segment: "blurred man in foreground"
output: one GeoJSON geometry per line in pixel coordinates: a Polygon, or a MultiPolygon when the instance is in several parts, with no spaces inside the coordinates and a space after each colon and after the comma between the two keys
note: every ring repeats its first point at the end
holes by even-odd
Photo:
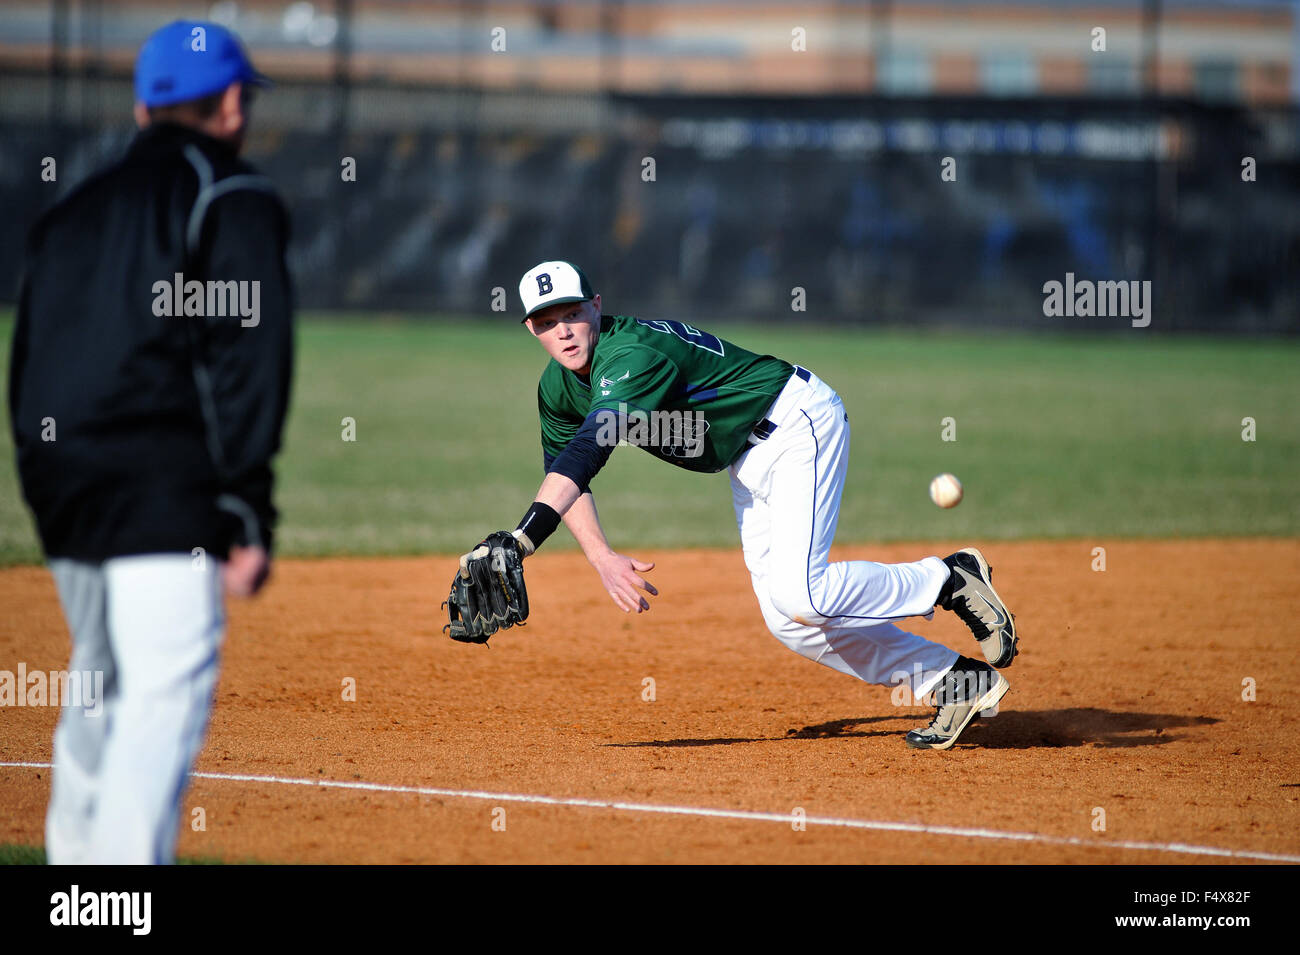
{"type": "Polygon", "coordinates": [[[292,368],[291,289],[284,256],[290,224],[272,184],[240,159],[254,88],[265,84],[233,34],[213,22],[174,22],[150,35],[136,60],[134,117],[141,131],[122,160],[87,180],[32,227],[12,352],[10,408],[21,479],[72,635],[71,673],[102,674],[103,698],[65,707],[55,733],[53,783],[46,824],[47,857],[51,863],[163,863],[173,861],[182,795],[207,728],[224,628],[223,592],[250,597],[268,578],[274,518],[270,461],[279,448],[292,368]]]}

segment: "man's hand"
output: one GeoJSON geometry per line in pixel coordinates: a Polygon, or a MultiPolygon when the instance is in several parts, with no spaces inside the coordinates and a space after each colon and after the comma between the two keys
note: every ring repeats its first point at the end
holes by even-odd
{"type": "Polygon", "coordinates": [[[653,569],[655,565],[651,562],[645,562],[616,553],[611,550],[591,562],[600,576],[602,583],[616,605],[626,613],[634,610],[638,613],[650,610],[649,602],[638,590],[643,590],[653,596],[658,596],[658,590],[640,575],[653,569]]]}
{"type": "Polygon", "coordinates": [[[266,550],[260,546],[231,546],[228,559],[223,569],[223,582],[227,594],[240,597],[250,597],[257,593],[270,575],[270,559],[266,550]]]}

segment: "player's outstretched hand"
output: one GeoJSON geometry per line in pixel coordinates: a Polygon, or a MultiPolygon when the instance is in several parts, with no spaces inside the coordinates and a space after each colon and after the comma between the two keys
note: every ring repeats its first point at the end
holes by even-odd
{"type": "Polygon", "coordinates": [[[225,589],[228,594],[239,597],[250,597],[257,593],[270,574],[270,560],[267,550],[260,546],[231,546],[229,557],[223,569],[223,580],[225,589]]]}
{"type": "Polygon", "coordinates": [[[654,568],[653,562],[645,562],[611,551],[593,563],[605,588],[617,606],[626,613],[634,611],[638,613],[650,610],[649,601],[639,592],[643,590],[651,596],[658,596],[658,590],[641,576],[654,568]]]}

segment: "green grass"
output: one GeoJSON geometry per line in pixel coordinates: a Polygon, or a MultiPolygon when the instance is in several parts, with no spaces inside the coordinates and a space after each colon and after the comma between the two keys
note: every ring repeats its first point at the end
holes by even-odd
{"type": "MultiPolygon", "coordinates": [[[[7,843],[0,843],[0,866],[19,865],[46,865],[46,855],[43,846],[35,846],[7,843]]],[[[221,865],[232,864],[220,859],[205,857],[179,857],[176,863],[182,865],[221,865]]],[[[233,864],[249,865],[258,863],[251,860],[244,860],[233,864]]]]}
{"type": "Polygon", "coordinates": [[[43,847],[14,844],[0,843],[0,866],[21,865],[46,865],[46,857],[43,847]]]}
{"type": "MultiPolygon", "coordinates": [[[[1083,536],[1293,535],[1300,531],[1300,384],[1300,342],[1169,338],[1134,332],[1104,338],[768,327],[715,327],[725,339],[805,364],[831,383],[845,400],[853,428],[852,456],[840,521],[840,541],[1083,536]],[[930,477],[951,470],[966,484],[966,500],[951,512],[938,510],[926,496],[930,477]],[[1257,421],[1257,441],[1243,442],[1241,420],[1248,415],[1257,421]],[[957,441],[941,441],[941,418],[956,418],[957,441]]],[[[308,316],[299,325],[296,381],[284,452],[279,459],[280,553],[302,555],[458,552],[490,530],[515,525],[541,478],[534,389],[546,356],[517,323],[324,320],[308,316]],[[341,441],[343,417],[355,418],[357,441],[341,441]]],[[[737,540],[726,475],[695,475],[663,464],[634,449],[621,449],[593,483],[604,524],[616,548],[731,545],[737,540]]],[[[38,561],[30,518],[18,496],[6,415],[0,435],[0,563],[38,561]]],[[[7,374],[10,323],[0,320],[0,385],[7,374]]],[[[575,546],[563,532],[547,548],[575,546]]]]}

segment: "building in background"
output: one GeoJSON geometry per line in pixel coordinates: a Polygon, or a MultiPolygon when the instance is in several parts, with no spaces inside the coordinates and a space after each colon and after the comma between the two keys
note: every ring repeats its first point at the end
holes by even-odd
{"type": "Polygon", "coordinates": [[[490,314],[527,262],[562,255],[584,261],[620,307],[646,315],[761,317],[869,322],[936,321],[1042,327],[1043,284],[1066,277],[1153,282],[1156,328],[1294,330],[1300,327],[1300,3],[1288,2],[735,2],[295,2],[11,2],[0,7],[0,202],[9,214],[0,239],[0,298],[14,297],[24,227],[54,197],[129,139],[130,70],[138,43],[158,24],[179,15],[217,19],[238,30],[279,88],[258,104],[262,131],[249,156],[286,184],[298,231],[291,254],[306,306],[490,314]],[[42,185],[31,171],[48,155],[59,157],[59,181],[42,185]],[[356,182],[340,176],[343,158],[355,160],[356,182]],[[795,288],[802,289],[807,311],[791,311],[795,288]]]}

